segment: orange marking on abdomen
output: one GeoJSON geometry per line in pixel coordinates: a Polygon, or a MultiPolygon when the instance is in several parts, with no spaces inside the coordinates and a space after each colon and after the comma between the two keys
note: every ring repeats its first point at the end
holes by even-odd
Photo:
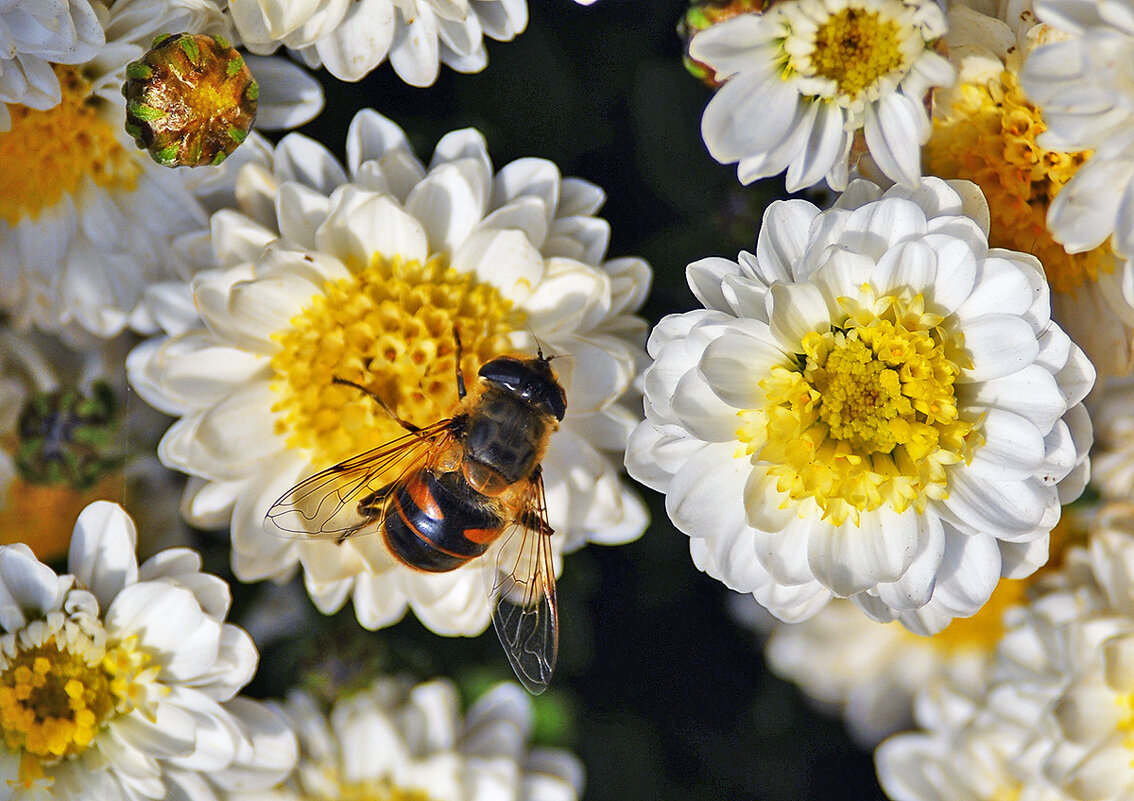
{"type": "Polygon", "coordinates": [[[499,537],[503,530],[502,526],[488,529],[464,529],[461,534],[470,541],[479,544],[489,544],[499,537]]]}
{"type": "Polygon", "coordinates": [[[445,516],[426,483],[423,473],[419,472],[405,483],[406,490],[416,507],[427,516],[435,520],[440,520],[445,516]]]}

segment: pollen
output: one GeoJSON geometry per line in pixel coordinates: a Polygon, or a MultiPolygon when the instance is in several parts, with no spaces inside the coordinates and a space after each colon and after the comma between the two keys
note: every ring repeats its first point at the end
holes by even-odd
{"type": "Polygon", "coordinates": [[[313,451],[315,463],[328,466],[406,433],[374,399],[354,387],[333,384],[335,377],[358,384],[408,422],[422,427],[452,415],[458,402],[455,332],[460,337],[465,385],[472,388],[482,363],[512,350],[510,334],[524,325],[524,318],[498,290],[452,268],[443,254],[421,263],[377,254],[351,277],[330,283],[274,339],[281,347],[270,362],[276,376],[271,385],[279,397],[274,406],[276,432],[285,437],[290,447],[313,451]]]}
{"type": "Polygon", "coordinates": [[[10,104],[11,130],[0,133],[0,198],[0,218],[14,227],[24,216],[34,219],[45,209],[55,205],[65,194],[72,195],[78,192],[87,177],[103,188],[133,190],[141,167],[136,155],[120,144],[114,128],[100,114],[89,83],[76,67],[53,65],[62,89],[62,101],[50,110],[42,111],[10,104]]]}
{"type": "Polygon", "coordinates": [[[1073,295],[1080,286],[1116,269],[1116,257],[1107,244],[1085,253],[1070,254],[1049,235],[1045,218],[1053,199],[1089,157],[1090,151],[1068,153],[1043,149],[1035,139],[1047,129],[1039,111],[1025,99],[1013,70],[1003,70],[998,78],[982,84],[967,82],[954,92],[951,107],[938,109],[931,137],[923,151],[928,172],[944,177],[966,179],[978,184],[987,198],[991,216],[990,245],[1029,253],[1040,259],[1053,291],[1073,295]]]}
{"type": "Polygon", "coordinates": [[[876,12],[851,4],[826,19],[814,34],[813,50],[810,55],[811,73],[835,82],[840,98],[856,99],[886,76],[905,71],[909,66],[902,47],[903,35],[897,21],[876,12]]]}
{"type": "Polygon", "coordinates": [[[754,459],[765,466],[791,501],[812,501],[835,526],[885,505],[900,513],[911,505],[921,513],[928,500],[948,497],[946,466],[971,459],[971,449],[979,438],[975,420],[966,420],[958,406],[953,383],[966,363],[961,335],[946,331],[939,316],[925,311],[923,296],[878,298],[864,285],[858,299],[842,298],[847,314],[840,326],[822,333],[814,331],[804,336],[798,356],[786,365],[776,367],[760,383],[768,402],[764,408],[742,412],[738,437],[754,459]]]}
{"type": "Polygon", "coordinates": [[[4,658],[0,681],[0,732],[7,748],[19,752],[37,768],[86,751],[112,719],[135,709],[134,699],[142,697],[138,687],[154,678],[157,669],[148,667],[149,657],[132,642],[109,647],[97,644],[100,638],[81,632],[73,621],[52,620],[38,621],[16,634],[7,635],[3,644],[4,658]]]}

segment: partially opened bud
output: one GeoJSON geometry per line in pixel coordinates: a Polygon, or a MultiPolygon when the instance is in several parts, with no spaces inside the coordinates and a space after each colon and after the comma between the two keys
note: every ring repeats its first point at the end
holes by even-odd
{"type": "Polygon", "coordinates": [[[239,53],[220,36],[183,33],[156,37],[152,47],[140,60],[128,64],[123,92],[127,101],[126,131],[164,167],[218,165],[245,140],[255,118],[259,88],[239,53]]]}

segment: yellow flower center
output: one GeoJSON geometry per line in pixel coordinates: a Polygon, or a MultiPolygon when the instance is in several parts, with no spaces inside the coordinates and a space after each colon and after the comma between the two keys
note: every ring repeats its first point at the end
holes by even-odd
{"type": "Polygon", "coordinates": [[[462,368],[468,385],[476,381],[477,370],[484,362],[510,351],[510,333],[524,325],[523,317],[495,288],[451,268],[444,256],[432,256],[425,264],[376,254],[365,268],[352,269],[353,277],[329,283],[285,329],[274,336],[281,349],[270,361],[276,377],[271,386],[281,397],[271,409],[276,413],[276,432],[286,436],[290,447],[313,450],[315,464],[330,465],[396,438],[405,431],[371,399],[353,387],[332,384],[335,377],[361,385],[409,422],[424,426],[451,415],[458,400],[454,330],[459,333],[463,350],[462,368]]]}
{"type": "Polygon", "coordinates": [[[111,647],[101,646],[85,634],[74,632],[75,623],[48,619],[45,627],[55,630],[38,644],[32,644],[24,634],[12,635],[4,650],[14,643],[15,655],[3,660],[3,670],[0,674],[0,727],[6,747],[33,761],[28,772],[36,775],[35,764],[49,763],[84,752],[111,719],[134,710],[143,693],[143,685],[154,678],[158,669],[149,667],[150,656],[137,648],[135,637],[111,647]]]}
{"type": "Polygon", "coordinates": [[[53,65],[62,89],[62,101],[51,109],[42,112],[19,105],[8,106],[13,126],[0,136],[0,218],[14,227],[24,215],[34,219],[43,209],[55,205],[64,194],[75,194],[87,175],[100,187],[132,189],[142,168],[137,157],[119,143],[115,130],[99,114],[95,100],[90,97],[90,85],[76,67],[53,65]]]}
{"type": "Polygon", "coordinates": [[[964,83],[955,91],[952,106],[938,108],[931,137],[923,151],[928,173],[947,178],[967,179],[979,184],[987,198],[991,216],[990,245],[1030,253],[1040,259],[1053,291],[1073,294],[1079,286],[1115,269],[1116,258],[1107,244],[1086,253],[1070,254],[1050,236],[1046,224],[1047,210],[1056,196],[1090,155],[1089,151],[1070,153],[1048,150],[1038,145],[1035,139],[1047,129],[1039,111],[1025,99],[1013,71],[1005,69],[998,79],[984,84],[964,83]]]}
{"type": "Polygon", "coordinates": [[[827,19],[817,30],[814,37],[814,50],[810,56],[814,73],[835,83],[841,96],[855,98],[884,76],[903,69],[905,62],[901,46],[902,36],[897,22],[876,12],[854,7],[847,7],[827,19]]]}
{"type": "Polygon", "coordinates": [[[945,466],[971,459],[971,449],[979,438],[974,422],[962,419],[954,393],[954,381],[966,362],[962,354],[962,337],[941,327],[942,317],[925,311],[921,294],[906,300],[893,295],[876,299],[868,286],[863,285],[859,299],[840,298],[848,313],[842,325],[825,332],[813,331],[804,336],[795,363],[776,367],[760,383],[767,400],[763,408],[739,412],[743,423],[737,434],[747,453],[764,464],[777,481],[777,488],[793,501],[811,500],[836,526],[885,504],[898,513],[912,505],[920,514],[929,498],[947,498],[945,466]]]}

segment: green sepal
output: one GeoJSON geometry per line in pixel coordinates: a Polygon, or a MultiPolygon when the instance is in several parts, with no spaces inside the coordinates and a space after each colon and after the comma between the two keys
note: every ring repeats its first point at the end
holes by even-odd
{"type": "Polygon", "coordinates": [[[199,48],[195,40],[191,37],[185,36],[178,41],[178,45],[192,64],[198,65],[200,54],[199,48]]]}
{"type": "Polygon", "coordinates": [[[231,44],[226,38],[219,34],[214,34],[210,36],[218,46],[222,48],[231,48],[231,44]]]}
{"type": "Polygon", "coordinates": [[[259,87],[257,82],[253,79],[249,84],[245,91],[245,96],[250,100],[254,101],[258,100],[259,92],[259,87]]]}
{"type": "Polygon", "coordinates": [[[231,139],[239,144],[243,143],[247,137],[247,132],[238,128],[230,127],[228,130],[228,134],[231,139]]]}
{"type": "Polygon", "coordinates": [[[224,162],[227,157],[227,155],[223,150],[219,150],[216,154],[211,162],[211,166],[217,166],[224,162]]]}
{"type": "Polygon", "coordinates": [[[168,146],[160,150],[151,152],[153,159],[164,166],[177,166],[178,160],[179,144],[175,143],[168,146]]]}
{"type": "Polygon", "coordinates": [[[230,78],[239,72],[244,66],[244,62],[241,56],[237,55],[226,64],[226,77],[230,78]]]}
{"type": "Polygon", "coordinates": [[[153,71],[150,65],[142,60],[130,62],[126,67],[126,76],[131,79],[146,80],[150,79],[153,75],[153,71]]]}
{"type": "Polygon", "coordinates": [[[131,115],[138,119],[146,122],[150,122],[161,119],[166,116],[166,112],[146,105],[137,101],[132,101],[128,103],[128,110],[131,115]]]}
{"type": "Polygon", "coordinates": [[[163,33],[155,36],[151,43],[151,49],[170,38],[173,35],[169,33],[163,33]]]}

